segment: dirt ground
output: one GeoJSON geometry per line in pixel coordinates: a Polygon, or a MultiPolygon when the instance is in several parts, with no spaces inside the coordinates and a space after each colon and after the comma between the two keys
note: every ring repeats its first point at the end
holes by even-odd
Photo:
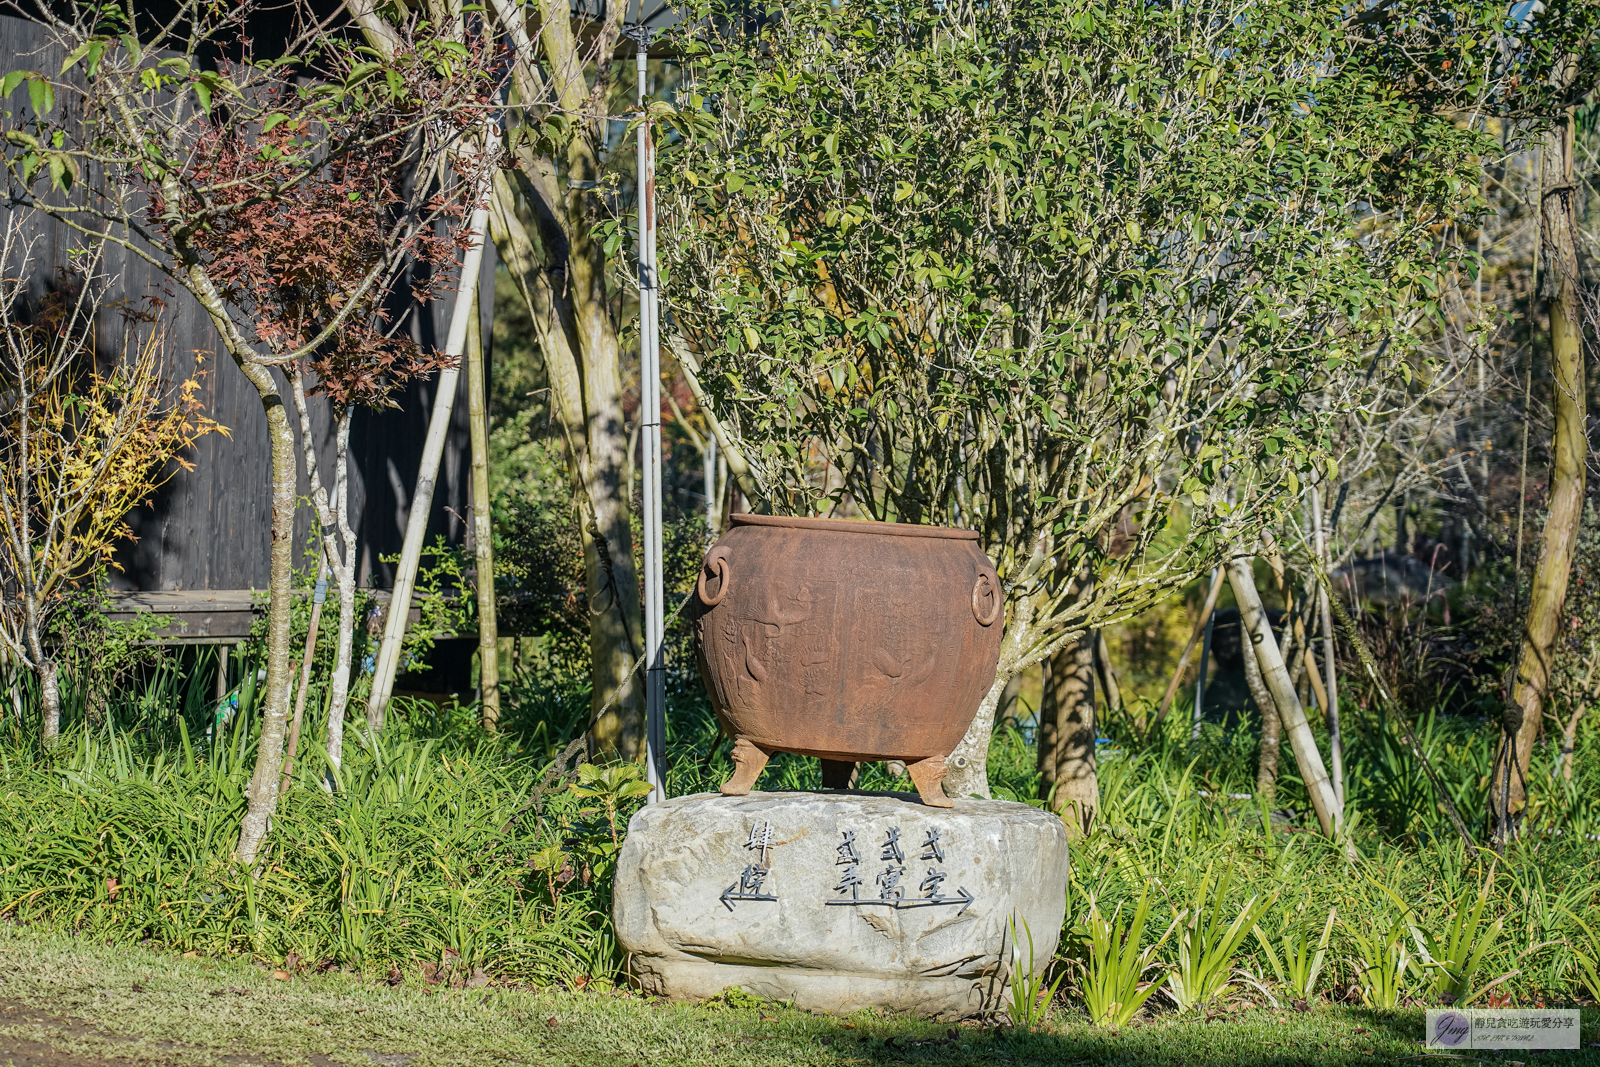
{"type": "MultiPolygon", "coordinates": [[[[18,1000],[0,997],[0,1063],[10,1067],[149,1067],[156,1064],[190,1064],[196,1061],[233,1067],[289,1067],[282,1062],[241,1055],[222,1055],[168,1041],[147,1041],[139,1037],[110,1033],[78,1018],[52,1014],[18,1000]]],[[[407,1062],[405,1056],[372,1054],[373,1063],[401,1067],[407,1062]]],[[[340,1067],[338,1060],[312,1053],[303,1058],[318,1067],[340,1067]]]]}

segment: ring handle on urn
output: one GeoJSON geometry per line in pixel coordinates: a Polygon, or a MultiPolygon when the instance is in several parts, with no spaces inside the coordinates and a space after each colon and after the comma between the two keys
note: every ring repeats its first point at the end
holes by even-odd
{"type": "Polygon", "coordinates": [[[706,607],[714,607],[722,601],[729,592],[731,581],[731,572],[727,559],[728,550],[724,548],[714,548],[708,555],[697,578],[696,591],[699,598],[706,607]],[[706,586],[707,576],[713,574],[719,581],[715,596],[708,594],[706,586]]]}
{"type": "Polygon", "coordinates": [[[1003,599],[1000,593],[1000,586],[997,578],[987,571],[981,571],[977,579],[972,594],[972,611],[978,623],[985,627],[991,626],[999,617],[1003,608],[1003,599]]]}

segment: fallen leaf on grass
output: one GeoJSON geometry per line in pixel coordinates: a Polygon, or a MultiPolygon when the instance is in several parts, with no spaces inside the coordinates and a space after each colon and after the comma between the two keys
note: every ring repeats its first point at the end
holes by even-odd
{"type": "Polygon", "coordinates": [[[1353,1034],[1358,1035],[1366,1034],[1370,1032],[1368,1028],[1358,1028],[1353,1031],[1353,1034]]]}
{"type": "Polygon", "coordinates": [[[279,981],[288,981],[291,977],[290,973],[284,970],[278,969],[272,972],[272,979],[279,981]]]}
{"type": "Polygon", "coordinates": [[[145,991],[145,987],[139,983],[135,982],[130,985],[131,992],[137,993],[141,993],[145,991]]]}
{"type": "Polygon", "coordinates": [[[555,1016],[551,1016],[546,1021],[548,1026],[554,1027],[558,1025],[558,1021],[555,1016]]]}
{"type": "Polygon", "coordinates": [[[191,950],[182,954],[182,958],[189,959],[197,957],[198,954],[196,950],[191,950]]]}

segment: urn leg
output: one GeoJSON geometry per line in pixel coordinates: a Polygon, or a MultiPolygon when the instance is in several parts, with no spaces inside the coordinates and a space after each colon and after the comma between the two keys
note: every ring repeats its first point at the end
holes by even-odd
{"type": "Polygon", "coordinates": [[[943,756],[933,756],[908,765],[907,771],[923,803],[931,807],[949,808],[954,806],[953,801],[944,794],[941,783],[946,775],[946,762],[943,756]]]}
{"type": "Polygon", "coordinates": [[[720,788],[720,793],[727,795],[742,796],[748,794],[770,758],[770,753],[747,739],[741,737],[736,740],[732,752],[732,758],[735,764],[735,773],[720,788]]]}
{"type": "Polygon", "coordinates": [[[844,790],[855,788],[859,777],[859,764],[855,762],[821,759],[822,788],[844,790]]]}

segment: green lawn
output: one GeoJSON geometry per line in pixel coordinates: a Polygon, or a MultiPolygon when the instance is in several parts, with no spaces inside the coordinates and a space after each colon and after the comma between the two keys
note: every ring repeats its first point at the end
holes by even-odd
{"type": "MultiPolygon", "coordinates": [[[[0,1063],[96,1067],[145,1065],[264,1064],[571,1064],[585,1067],[858,1064],[1331,1064],[1418,1061],[1423,1022],[1421,1010],[1389,1012],[1323,1007],[1305,1014],[1257,1008],[1205,1019],[1163,1016],[1117,1033],[1094,1030],[1062,1008],[1045,1031],[1029,1033],[967,1025],[954,1027],[862,1013],[848,1021],[819,1017],[769,1004],[682,1006],[620,993],[541,992],[493,987],[449,990],[409,980],[396,987],[347,975],[295,976],[284,982],[248,959],[188,957],[151,949],[113,947],[13,928],[0,929],[0,1063]]],[[[1600,1014],[1586,1008],[1583,1051],[1519,1054],[1526,1062],[1600,1065],[1600,1014]]],[[[1477,1053],[1484,1062],[1515,1064],[1506,1054],[1477,1053]]]]}

